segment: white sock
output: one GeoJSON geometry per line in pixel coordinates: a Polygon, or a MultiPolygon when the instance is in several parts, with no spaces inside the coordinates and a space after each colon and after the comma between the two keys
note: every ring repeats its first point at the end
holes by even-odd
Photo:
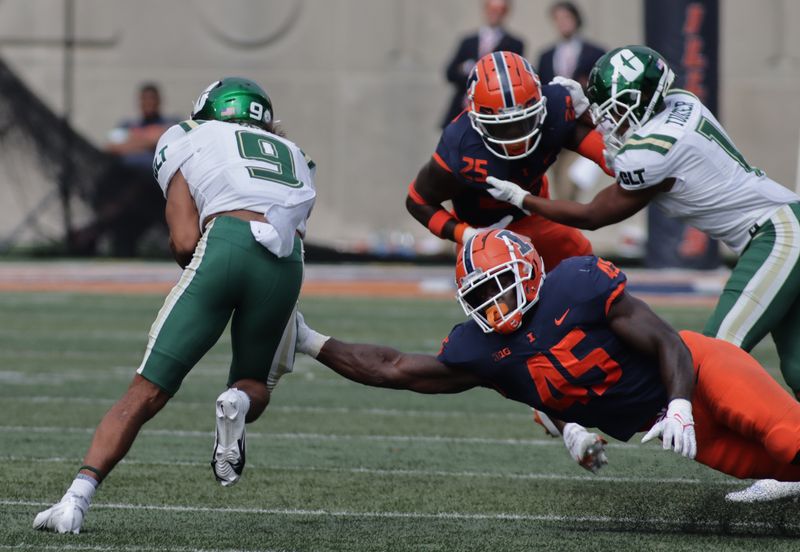
{"type": "Polygon", "coordinates": [[[240,413],[244,418],[249,410],[250,406],[250,399],[248,395],[244,392],[236,388],[231,388],[228,390],[236,394],[238,400],[242,406],[240,413]]]}

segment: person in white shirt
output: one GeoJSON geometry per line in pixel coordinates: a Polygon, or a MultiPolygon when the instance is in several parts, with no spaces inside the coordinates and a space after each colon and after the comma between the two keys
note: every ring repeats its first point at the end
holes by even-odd
{"type": "MultiPolygon", "coordinates": [[[[582,36],[583,18],[577,7],[572,2],[558,1],[550,7],[549,14],[554,27],[559,37],[558,41],[540,53],[537,67],[542,82],[549,82],[558,76],[577,81],[585,89],[589,74],[594,64],[605,52],[603,48],[587,40],[582,36]]],[[[559,199],[577,199],[580,189],[591,187],[593,181],[600,176],[591,166],[582,164],[579,157],[566,151],[550,168],[549,177],[554,196],[559,199]]]]}
{"type": "Polygon", "coordinates": [[[279,377],[292,369],[296,326],[295,307],[303,276],[302,240],[315,198],[315,164],[275,126],[271,100],[261,87],[249,79],[227,78],[210,84],[195,102],[191,119],[172,126],[160,137],[153,162],[153,172],[165,196],[171,248],[183,274],[166,299],[151,328],[143,360],[125,394],[101,420],[78,474],[60,502],[35,516],[34,528],[62,533],[79,533],[96,488],[128,451],[143,424],[156,415],[177,391],[186,375],[220,337],[231,320],[232,357],[225,391],[216,400],[216,433],[211,463],[215,477],[224,487],[237,483],[245,464],[245,424],[256,420],[264,411],[279,377]]]}

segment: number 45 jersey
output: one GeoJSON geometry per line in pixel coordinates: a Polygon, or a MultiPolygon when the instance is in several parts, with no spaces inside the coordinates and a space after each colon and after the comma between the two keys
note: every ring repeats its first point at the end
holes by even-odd
{"type": "Polygon", "coordinates": [[[484,333],[473,320],[457,325],[445,340],[438,358],[448,366],[473,373],[508,399],[519,401],[564,421],[576,422],[588,427],[596,427],[614,438],[626,440],[649,423],[667,403],[667,392],[660,378],[657,359],[639,353],[625,344],[612,332],[606,317],[611,305],[625,288],[626,276],[611,263],[590,255],[564,260],[546,276],[541,289],[539,301],[524,317],[522,327],[511,334],[484,333]]]}
{"type": "MultiPolygon", "coordinates": [[[[168,184],[179,168],[185,178],[200,215],[200,225],[210,215],[224,211],[247,210],[263,213],[280,236],[283,249],[291,252],[295,230],[304,237],[306,229],[306,222],[314,203],[316,195],[314,181],[315,165],[293,142],[259,128],[229,122],[188,120],[175,125],[166,131],[159,141],[153,163],[154,175],[166,197],[168,184]]],[[[273,248],[267,247],[281,257],[273,248]]]]}
{"type": "Polygon", "coordinates": [[[723,242],[739,255],[750,240],[749,230],[756,224],[761,224],[783,205],[800,201],[800,197],[766,176],[761,170],[748,164],[711,112],[691,93],[676,88],[665,96],[665,109],[655,115],[622,145],[613,163],[617,180],[624,189],[637,190],[656,185],[671,177],[676,181],[670,190],[657,195],[653,201],[667,216],[679,219],[723,242]]]}

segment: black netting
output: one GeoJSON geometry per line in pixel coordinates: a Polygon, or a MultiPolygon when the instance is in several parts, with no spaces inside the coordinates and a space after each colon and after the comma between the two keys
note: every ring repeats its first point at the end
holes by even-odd
{"type": "Polygon", "coordinates": [[[98,149],[70,127],[25,85],[6,63],[0,60],[0,109],[0,145],[7,156],[19,152],[27,156],[33,155],[45,176],[57,186],[62,181],[81,198],[86,199],[91,195],[94,184],[102,173],[107,170],[114,158],[98,149]],[[66,173],[66,182],[61,178],[66,173]]]}

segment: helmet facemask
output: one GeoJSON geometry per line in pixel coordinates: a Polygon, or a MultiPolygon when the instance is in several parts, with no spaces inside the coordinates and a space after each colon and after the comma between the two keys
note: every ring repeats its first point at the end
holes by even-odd
{"type": "Polygon", "coordinates": [[[543,97],[530,105],[522,108],[516,107],[510,109],[506,112],[496,113],[481,113],[472,101],[468,113],[472,127],[480,136],[491,152],[498,157],[509,160],[524,158],[536,149],[541,139],[541,128],[547,113],[546,108],[546,98],[543,97]]]}

